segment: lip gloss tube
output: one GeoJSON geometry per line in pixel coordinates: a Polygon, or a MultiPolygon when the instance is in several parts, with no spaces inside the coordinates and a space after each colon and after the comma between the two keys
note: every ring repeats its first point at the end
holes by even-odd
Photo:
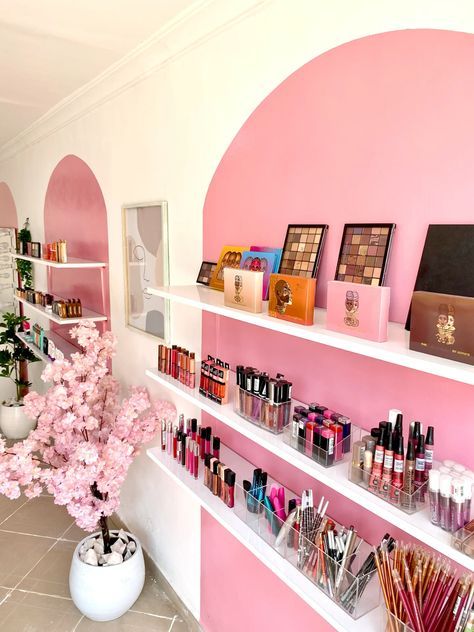
{"type": "Polygon", "coordinates": [[[393,431],[387,436],[387,441],[385,447],[383,467],[382,475],[381,488],[381,495],[387,498],[390,492],[390,487],[392,482],[393,470],[394,459],[393,440],[393,431]]]}
{"type": "Polygon", "coordinates": [[[473,480],[469,477],[465,476],[463,477],[464,487],[464,524],[470,522],[471,511],[472,489],[473,480]]]}
{"type": "MultiPolygon", "coordinates": [[[[397,447],[394,455],[393,472],[390,490],[390,500],[395,504],[400,504],[400,497],[403,492],[402,491],[404,479],[404,439],[402,435],[397,435],[397,447]]],[[[393,434],[395,435],[396,431],[394,430],[393,434]]]]}
{"type": "Polygon", "coordinates": [[[193,389],[195,389],[196,384],[195,365],[195,353],[190,353],[189,364],[189,387],[193,389]]]}
{"type": "Polygon", "coordinates": [[[225,484],[227,473],[230,469],[228,466],[225,466],[223,464],[220,473],[219,490],[219,494],[218,494],[220,498],[223,502],[226,502],[226,484],[225,484]]]}
{"type": "Polygon", "coordinates": [[[380,487],[380,483],[382,474],[384,458],[385,449],[384,448],[384,439],[385,435],[382,431],[376,446],[372,469],[369,482],[369,490],[375,493],[378,493],[380,487]]]}
{"type": "Polygon", "coordinates": [[[220,464],[218,460],[214,459],[212,470],[212,490],[213,495],[217,495],[218,493],[218,468],[220,464]]]}
{"type": "Polygon", "coordinates": [[[227,499],[227,503],[226,503],[229,508],[234,508],[235,487],[235,483],[236,473],[231,470],[227,470],[227,484],[228,488],[227,499]]]}
{"type": "Polygon", "coordinates": [[[426,437],[425,446],[425,480],[428,480],[429,472],[433,468],[434,445],[434,426],[428,426],[426,437]]]}
{"type": "Polygon", "coordinates": [[[194,418],[192,419],[191,420],[191,438],[194,440],[192,441],[196,441],[197,435],[197,420],[198,419],[194,418]]]}
{"type": "Polygon", "coordinates": [[[415,489],[417,492],[418,499],[420,502],[424,502],[424,494],[425,472],[425,437],[421,434],[418,441],[418,445],[416,449],[415,470],[415,489]]]}
{"type": "Polygon", "coordinates": [[[216,463],[218,463],[217,459],[216,459],[209,454],[208,456],[210,457],[209,464],[209,474],[208,487],[211,492],[212,492],[213,479],[214,465],[216,463]]]}
{"type": "Polygon", "coordinates": [[[452,477],[448,474],[441,474],[440,479],[440,495],[439,499],[440,507],[440,525],[443,530],[448,531],[450,530],[450,506],[451,484],[452,477]]]}
{"type": "Polygon", "coordinates": [[[188,466],[189,464],[188,470],[192,477],[194,474],[194,450],[195,442],[191,439],[190,439],[189,443],[188,462],[188,466]]]}
{"type": "Polygon", "coordinates": [[[185,466],[187,471],[189,471],[190,467],[190,458],[189,460],[190,444],[191,439],[187,434],[185,444],[185,466]]]}
{"type": "Polygon", "coordinates": [[[181,465],[182,461],[182,434],[180,430],[178,430],[177,433],[177,446],[176,459],[179,465],[181,465]]]}
{"type": "Polygon", "coordinates": [[[181,464],[184,468],[186,465],[186,443],[188,438],[184,432],[182,433],[181,442],[182,447],[181,452],[181,464]]]}
{"type": "Polygon", "coordinates": [[[211,446],[210,444],[212,432],[212,428],[209,426],[210,427],[206,427],[205,444],[205,453],[210,453],[211,451],[211,446]]]}
{"type": "Polygon", "coordinates": [[[457,477],[452,479],[451,484],[450,513],[450,530],[453,534],[464,526],[464,482],[462,478],[457,477]]]}
{"type": "Polygon", "coordinates": [[[440,472],[437,470],[429,470],[429,493],[430,515],[431,524],[440,525],[440,472]]]}
{"type": "Polygon", "coordinates": [[[167,424],[166,445],[167,443],[167,452],[170,456],[172,453],[172,448],[173,440],[172,429],[172,425],[171,421],[168,421],[167,424]]]}
{"type": "Polygon", "coordinates": [[[204,427],[200,427],[199,432],[199,440],[200,456],[201,460],[204,460],[206,452],[205,449],[205,444],[206,428],[204,427]]]}
{"type": "Polygon", "coordinates": [[[206,453],[204,460],[204,471],[203,482],[206,487],[209,487],[209,483],[210,463],[211,455],[207,454],[206,453]]]}
{"type": "Polygon", "coordinates": [[[173,459],[175,459],[177,458],[177,454],[178,434],[178,429],[175,425],[173,433],[173,449],[172,451],[173,459]]]}
{"type": "Polygon", "coordinates": [[[212,452],[214,457],[219,459],[220,457],[220,438],[216,436],[214,436],[212,440],[212,452]]]}

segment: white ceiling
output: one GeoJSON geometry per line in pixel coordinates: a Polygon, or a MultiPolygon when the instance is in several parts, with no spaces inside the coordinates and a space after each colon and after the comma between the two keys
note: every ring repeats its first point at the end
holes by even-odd
{"type": "Polygon", "coordinates": [[[197,0],[0,0],[0,146],[14,137],[60,101],[91,80],[187,8],[197,0]]]}

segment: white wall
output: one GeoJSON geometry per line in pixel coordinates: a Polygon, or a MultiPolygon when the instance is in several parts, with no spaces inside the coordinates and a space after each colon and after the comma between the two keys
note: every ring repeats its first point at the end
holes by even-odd
{"type": "MultiPolygon", "coordinates": [[[[49,176],[60,159],[71,152],[86,161],[96,175],[108,208],[112,325],[119,339],[119,353],[113,364],[116,375],[127,384],[146,383],[155,397],[161,394],[144,376],[144,368],[156,364],[156,343],[124,326],[124,294],[120,210],[122,204],[163,199],[168,200],[170,221],[171,282],[177,284],[194,282],[202,257],[202,210],[207,188],[220,158],[238,129],[260,101],[290,73],[320,53],[342,43],[368,34],[401,28],[422,27],[474,31],[474,4],[469,0],[448,3],[440,0],[398,0],[334,0],[325,3],[312,0],[209,0],[189,23],[184,21],[159,34],[147,47],[76,95],[0,151],[0,180],[8,182],[16,202],[20,221],[29,215],[34,236],[41,241],[43,228],[43,205],[49,176]]],[[[199,617],[200,516],[198,507],[142,454],[133,467],[123,491],[121,516],[138,535],[192,612],[199,617]]],[[[195,310],[173,307],[173,340],[199,351],[200,315],[195,310]]],[[[179,401],[179,411],[187,412],[179,401]]]]}

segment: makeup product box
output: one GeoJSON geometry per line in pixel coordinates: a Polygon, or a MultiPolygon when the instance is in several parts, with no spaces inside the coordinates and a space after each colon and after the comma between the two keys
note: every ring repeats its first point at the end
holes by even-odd
{"type": "Polygon", "coordinates": [[[312,325],[314,321],[314,307],[316,288],[316,279],[312,278],[307,278],[290,275],[276,274],[272,274],[270,278],[269,303],[268,314],[273,317],[293,322],[304,325],[312,325]]]}
{"type": "Polygon", "coordinates": [[[246,311],[256,313],[262,312],[263,272],[254,271],[229,268],[224,268],[224,304],[229,307],[232,307],[246,311]]]}
{"type": "Polygon", "coordinates": [[[375,286],[338,281],[329,281],[327,299],[327,329],[328,329],[378,342],[383,342],[387,340],[388,321],[390,298],[390,287],[375,286]]]}
{"type": "Polygon", "coordinates": [[[474,298],[421,291],[414,291],[412,300],[411,315],[410,349],[446,358],[468,364],[474,365],[474,338],[472,334],[474,327],[474,298]]]}

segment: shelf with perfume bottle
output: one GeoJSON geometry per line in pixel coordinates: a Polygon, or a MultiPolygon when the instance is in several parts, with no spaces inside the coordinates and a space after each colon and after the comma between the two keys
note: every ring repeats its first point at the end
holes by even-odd
{"type": "MultiPolygon", "coordinates": [[[[153,461],[185,490],[215,519],[279,578],[333,627],[340,632],[375,632],[382,629],[382,608],[378,607],[355,620],[328,596],[322,592],[294,565],[277,551],[248,524],[239,517],[239,512],[227,507],[218,496],[213,495],[203,483],[203,469],[201,460],[199,475],[196,479],[170,455],[159,447],[148,449],[146,454],[153,461]]],[[[232,451],[221,445],[221,457],[224,462],[241,476],[251,477],[252,465],[232,451]]]]}
{"type": "Polygon", "coordinates": [[[54,268],[69,269],[94,269],[107,267],[106,262],[98,262],[77,258],[69,257],[66,263],[51,260],[32,256],[15,253],[11,253],[11,257],[14,259],[19,259],[35,263],[54,268]]]}
{"type": "Polygon", "coordinates": [[[147,292],[182,304],[296,337],[412,369],[468,384],[474,385],[474,367],[451,360],[425,354],[409,349],[409,334],[402,324],[390,322],[388,329],[388,340],[384,342],[375,342],[326,329],[326,310],[318,308],[315,310],[314,325],[306,326],[275,318],[268,315],[266,307],[262,313],[252,313],[225,306],[223,293],[208,287],[196,285],[152,288],[147,288],[147,292]]]}
{"type": "MultiPolygon", "coordinates": [[[[388,502],[383,498],[355,484],[348,479],[348,463],[346,458],[329,468],[308,457],[304,452],[298,450],[286,443],[282,435],[276,435],[242,418],[234,410],[234,392],[230,392],[229,403],[224,405],[218,404],[207,398],[200,395],[198,386],[193,389],[154,369],[146,369],[146,375],[168,389],[275,455],[354,502],[451,559],[474,572],[474,560],[452,546],[451,535],[430,522],[429,510],[427,506],[411,515],[406,514],[398,507],[388,502]]],[[[236,382],[233,373],[229,379],[230,383],[236,382]]],[[[293,399],[293,405],[304,405],[293,399]]],[[[196,365],[196,374],[200,371],[199,365],[196,365]]]]}
{"type": "Polygon", "coordinates": [[[30,302],[25,299],[15,296],[14,299],[18,302],[28,306],[33,311],[58,324],[74,324],[88,320],[96,322],[102,322],[107,321],[107,316],[95,312],[89,309],[82,307],[82,317],[61,318],[55,314],[50,310],[48,310],[40,304],[35,304],[30,302]]]}
{"type": "MultiPolygon", "coordinates": [[[[51,330],[48,330],[44,332],[48,340],[54,342],[55,349],[59,349],[65,358],[69,358],[71,354],[80,351],[75,346],[51,330]]],[[[46,363],[50,363],[54,361],[52,357],[40,350],[37,345],[34,344],[31,334],[24,332],[17,332],[17,337],[41,360],[46,363]]]]}

